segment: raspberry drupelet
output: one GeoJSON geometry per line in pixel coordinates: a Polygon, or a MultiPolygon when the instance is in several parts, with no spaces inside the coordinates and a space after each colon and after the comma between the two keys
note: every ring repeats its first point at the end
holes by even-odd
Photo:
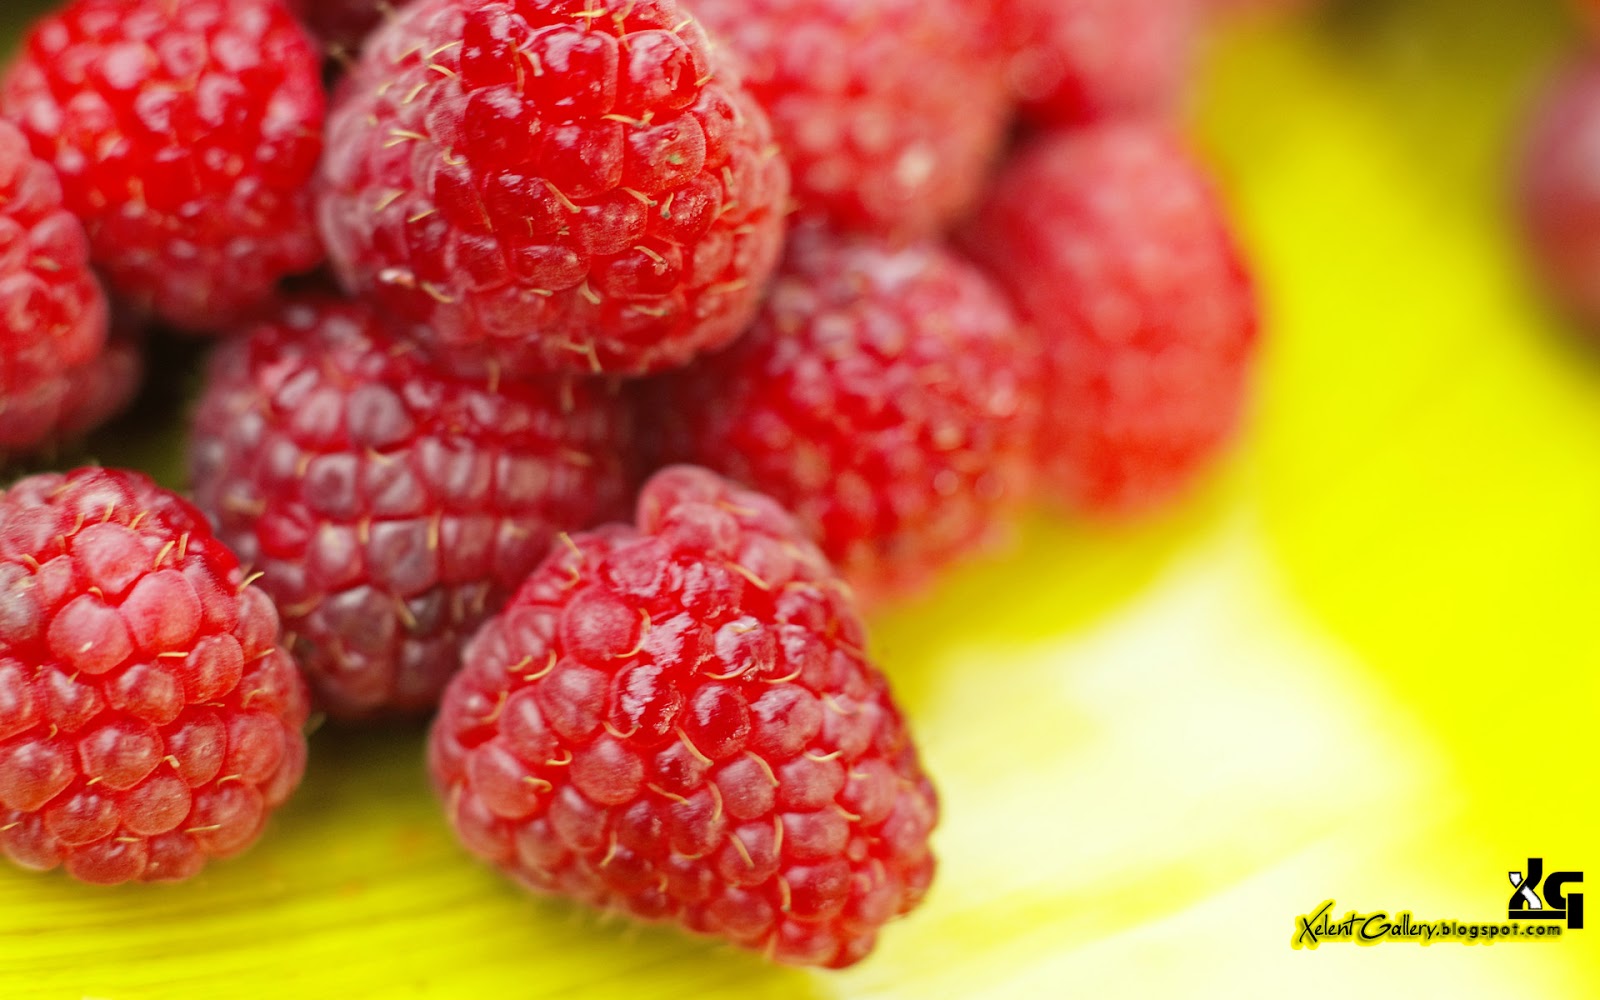
{"type": "Polygon", "coordinates": [[[69,207],[86,225],[93,257],[117,296],[179,328],[213,332],[237,321],[268,300],[280,278],[314,268],[324,256],[314,226],[310,186],[321,149],[325,99],[320,80],[320,60],[310,39],[278,0],[75,0],[34,28],[0,89],[0,112],[16,119],[37,154],[55,166],[69,207]]]}
{"type": "Polygon", "coordinates": [[[296,788],[304,767],[308,696],[294,664],[278,643],[279,620],[268,596],[245,579],[233,555],[214,538],[198,510],[137,473],[91,468],[24,479],[0,495],[0,850],[26,869],[55,868],[91,884],[184,879],[197,873],[209,859],[236,855],[255,841],[268,816],[296,788]]]}
{"type": "Polygon", "coordinates": [[[700,0],[691,9],[747,66],[746,83],[767,110],[790,167],[800,216],[824,220],[837,229],[909,239],[933,235],[973,206],[1000,151],[1011,115],[1001,45],[971,0],[700,0]]]}
{"type": "Polygon", "coordinates": [[[918,905],[934,873],[928,838],[937,816],[937,799],[882,676],[865,657],[863,627],[844,584],[773,500],[730,486],[704,470],[680,467],[658,473],[641,493],[635,526],[613,525],[570,537],[470,644],[462,672],[451,682],[430,739],[429,765],[453,826],[467,848],[532,889],[717,936],[787,963],[843,967],[869,954],[883,924],[918,905]]]}
{"type": "Polygon", "coordinates": [[[297,655],[329,713],[343,718],[430,710],[459,660],[461,645],[544,557],[557,533],[602,522],[628,509],[629,414],[610,387],[583,379],[494,383],[435,371],[412,343],[391,337],[369,306],[314,298],[289,304],[278,319],[218,348],[194,422],[190,464],[196,499],[246,565],[265,574],[259,585],[278,602],[297,655]]]}
{"type": "Polygon", "coordinates": [[[1258,340],[1258,311],[1254,287],[1206,173],[1167,129],[1153,124],[1119,123],[1041,138],[1004,171],[969,233],[970,244],[1038,332],[1045,356],[1045,412],[1039,436],[1042,485],[1057,500],[1088,511],[1132,513],[1160,505],[1184,489],[1224,445],[1237,425],[1258,340]]]}
{"type": "Polygon", "coordinates": [[[89,265],[88,239],[79,221],[64,206],[60,184],[51,167],[33,155],[24,136],[8,121],[0,120],[0,454],[36,450],[96,425],[127,400],[136,382],[136,356],[124,346],[108,348],[109,309],[103,292],[89,265]]]}
{"type": "Polygon", "coordinates": [[[555,372],[633,375],[675,367],[738,336],[753,314],[780,250],[789,176],[762,111],[712,51],[697,23],[673,0],[418,0],[378,29],[335,96],[323,173],[319,218],[335,269],[348,290],[374,298],[441,361],[464,373],[496,368],[513,377],[555,372]]]}
{"type": "Polygon", "coordinates": [[[896,250],[876,241],[798,231],[766,304],[751,331],[731,347],[663,380],[645,404],[663,426],[664,459],[704,465],[771,496],[792,512],[854,587],[874,599],[913,592],[950,561],[996,536],[1031,485],[1034,439],[1041,403],[1037,339],[1022,329],[1002,291],[973,266],[935,243],[896,250]]]}

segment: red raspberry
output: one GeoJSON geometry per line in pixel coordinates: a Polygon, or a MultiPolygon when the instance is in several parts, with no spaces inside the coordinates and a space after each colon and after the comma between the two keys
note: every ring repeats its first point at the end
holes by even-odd
{"type": "Polygon", "coordinates": [[[712,62],[703,33],[673,0],[420,0],[375,33],[339,93],[331,119],[320,217],[333,261],[346,287],[374,296],[442,359],[467,372],[498,365],[514,376],[550,371],[636,374],[678,366],[697,353],[729,342],[749,323],[779,252],[788,173],[771,142],[767,120],[737,82],[712,62]]]}
{"type": "Polygon", "coordinates": [[[0,119],[0,453],[29,450],[88,427],[109,414],[104,401],[82,391],[108,364],[105,357],[109,314],[105,297],[89,266],[87,238],[80,223],[63,206],[60,185],[51,167],[33,156],[23,135],[9,122],[0,119]]]}
{"type": "Polygon", "coordinates": [[[747,83],[768,112],[792,170],[801,214],[824,219],[837,228],[904,237],[932,235],[972,206],[1002,145],[1010,111],[999,48],[968,0],[699,0],[692,8],[748,65],[747,83]]]}
{"type": "Polygon", "coordinates": [[[124,410],[139,390],[144,364],[136,341],[128,337],[115,337],[98,356],[51,379],[34,383],[30,388],[5,398],[0,418],[0,459],[7,451],[31,452],[73,442],[124,410]]]}
{"type": "Polygon", "coordinates": [[[1590,58],[1564,71],[1540,100],[1524,143],[1520,189],[1521,215],[1529,244],[1546,285],[1560,304],[1578,320],[1600,331],[1600,164],[1593,152],[1600,140],[1600,60],[1590,58]]]}
{"type": "Polygon", "coordinates": [[[625,407],[608,389],[588,382],[495,384],[447,376],[429,367],[411,344],[392,340],[365,305],[309,301],[289,307],[280,319],[218,349],[195,420],[190,464],[197,501],[246,564],[265,573],[261,586],[279,603],[296,652],[329,710],[344,717],[431,709],[459,662],[461,645],[544,558],[557,532],[596,524],[626,509],[625,407]]]}
{"type": "Polygon", "coordinates": [[[300,780],[305,762],[306,691],[291,659],[279,645],[279,617],[264,592],[246,585],[235,559],[211,534],[198,510],[136,473],[91,468],[27,478],[0,495],[0,849],[22,867],[47,870],[62,863],[72,876],[91,883],[185,879],[197,873],[208,859],[239,854],[257,838],[270,811],[282,804],[300,780]]]}
{"type": "Polygon", "coordinates": [[[311,33],[337,53],[350,54],[358,52],[366,37],[384,20],[393,16],[395,10],[405,4],[406,0],[287,0],[288,7],[311,33]]]}
{"type": "Polygon", "coordinates": [[[750,333],[725,352],[709,357],[662,384],[657,411],[668,424],[664,449],[669,459],[703,464],[770,495],[792,511],[852,584],[878,594],[912,589],[943,564],[992,536],[1027,488],[1040,402],[1035,339],[1021,330],[1004,297],[981,272],[934,244],[895,251],[875,242],[847,241],[808,232],[795,240],[769,300],[750,333]]]}
{"type": "Polygon", "coordinates": [[[468,647],[465,667],[450,684],[430,739],[430,768],[456,831],[467,847],[529,888],[722,937],[790,963],[842,967],[866,956],[882,924],[918,905],[935,865],[927,841],[937,813],[936,797],[882,676],[865,657],[863,627],[841,581],[788,517],[767,497],[736,490],[702,469],[676,468],[657,474],[640,497],[637,528],[617,524],[575,537],[558,549],[468,647]]]}
{"type": "Polygon", "coordinates": [[[1257,339],[1258,318],[1254,289],[1205,173],[1167,130],[1154,125],[1114,124],[1042,139],[1006,170],[977,219],[971,243],[1041,333],[1046,355],[1045,398],[1051,400],[1040,432],[1043,472],[1048,487],[1076,506],[1103,511],[1154,506],[1184,486],[1230,435],[1237,422],[1257,339]]]}
{"type": "Polygon", "coordinates": [[[995,15],[1012,54],[1007,77],[1029,116],[1044,123],[1081,124],[1111,117],[1169,112],[1176,103],[1188,76],[1199,21],[1197,0],[994,0],[995,15]]]}
{"type": "Polygon", "coordinates": [[[76,0],[36,26],[0,91],[0,112],[16,118],[37,153],[60,173],[68,207],[86,224],[94,258],[117,293],[174,325],[200,331],[223,328],[266,301],[280,277],[314,268],[323,255],[315,231],[309,187],[320,152],[324,107],[319,58],[309,38],[277,0],[76,0]]]}

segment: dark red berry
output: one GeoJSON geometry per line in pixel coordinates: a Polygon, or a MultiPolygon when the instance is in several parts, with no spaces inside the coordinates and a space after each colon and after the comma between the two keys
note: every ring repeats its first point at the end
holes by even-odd
{"type": "Polygon", "coordinates": [[[411,343],[390,338],[369,308],[358,304],[310,301],[289,305],[278,319],[221,348],[212,360],[191,443],[191,470],[197,501],[279,604],[294,647],[328,710],[340,716],[430,710],[458,662],[462,643],[544,557],[557,533],[598,523],[626,509],[627,424],[624,407],[607,387],[586,381],[500,383],[448,376],[430,367],[411,343]]]}
{"type": "Polygon", "coordinates": [[[744,329],[758,303],[779,251],[788,180],[763,113],[715,59],[697,23],[672,0],[420,0],[377,31],[342,86],[331,116],[319,216],[333,262],[346,288],[374,298],[444,362],[469,373],[498,367],[511,376],[551,372],[636,374],[679,366],[699,352],[725,344],[744,329]]]}
{"type": "Polygon", "coordinates": [[[313,221],[310,185],[321,149],[324,105],[319,58],[311,41],[278,0],[75,0],[34,28],[0,89],[0,112],[14,118],[38,154],[59,172],[68,207],[87,227],[92,255],[116,294],[173,325],[196,331],[221,330],[266,302],[280,278],[311,269],[323,258],[313,221]]]}
{"type": "Polygon", "coordinates": [[[62,864],[73,877],[95,883],[184,879],[197,873],[208,859],[235,855],[255,841],[267,818],[298,784],[305,762],[306,691],[289,655],[278,645],[279,619],[261,589],[248,586],[232,554],[214,538],[198,510],[138,474],[100,468],[26,478],[0,496],[0,849],[22,867],[47,870],[62,864]]]}
{"type": "Polygon", "coordinates": [[[1154,124],[1112,124],[1040,139],[1003,173],[974,223],[970,243],[1038,331],[1045,354],[1045,412],[1040,435],[1040,457],[1046,488],[1060,500],[1091,511],[1129,511],[1155,506],[1186,486],[1229,438],[1237,423],[1257,342],[1258,318],[1254,288],[1206,173],[1167,130],[1154,124]]]}
{"type": "Polygon", "coordinates": [[[358,52],[367,36],[385,19],[393,16],[396,9],[404,5],[407,0],[287,0],[288,7],[312,34],[340,56],[348,56],[358,52]]]}
{"type": "Polygon", "coordinates": [[[842,582],[784,512],[765,496],[738,490],[700,469],[676,468],[657,474],[640,496],[636,526],[615,525],[579,535],[557,550],[470,645],[463,670],[450,685],[430,740],[430,768],[463,844],[528,887],[727,939],[787,963],[840,967],[869,953],[883,924],[918,905],[934,873],[928,838],[937,816],[937,799],[883,678],[863,654],[863,626],[842,582]]]}
{"type": "Polygon", "coordinates": [[[852,584],[874,596],[916,588],[949,561],[994,536],[1027,493],[1040,403],[1037,340],[1021,329],[1003,294],[979,270],[934,244],[895,250],[873,241],[849,241],[812,231],[796,238],[764,309],[750,332],[732,347],[666,379],[650,403],[652,419],[666,424],[665,457],[704,465],[771,496],[792,511],[852,584]]]}

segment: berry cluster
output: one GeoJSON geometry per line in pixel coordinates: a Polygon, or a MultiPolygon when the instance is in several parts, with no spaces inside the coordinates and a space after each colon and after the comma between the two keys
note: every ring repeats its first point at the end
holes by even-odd
{"type": "Polygon", "coordinates": [[[1257,330],[1253,291],[1220,204],[1174,126],[1202,0],[71,0],[35,26],[0,85],[0,456],[68,447],[133,393],[144,327],[213,337],[188,441],[190,503],[134,473],[94,468],[25,479],[0,496],[0,849],[26,868],[64,867],[82,881],[175,880],[247,847],[300,780],[311,707],[342,722],[435,712],[428,767],[462,844],[528,887],[714,935],[788,963],[841,967],[866,957],[885,923],[916,908],[932,882],[938,799],[867,640],[860,604],[925,588],[946,567],[1002,538],[1033,493],[1089,514],[1144,509],[1181,493],[1226,442],[1242,405],[1257,330]]]}

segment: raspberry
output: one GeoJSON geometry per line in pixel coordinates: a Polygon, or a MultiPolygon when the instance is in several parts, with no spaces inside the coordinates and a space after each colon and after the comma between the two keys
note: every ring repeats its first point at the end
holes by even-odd
{"type": "Polygon", "coordinates": [[[0,452],[29,450],[47,444],[63,434],[86,428],[108,414],[93,395],[84,395],[82,387],[104,368],[109,314],[106,298],[89,267],[87,238],[80,223],[63,207],[60,185],[51,167],[33,156],[23,135],[9,122],[0,119],[0,452]]]}
{"type": "Polygon", "coordinates": [[[1230,435],[1237,420],[1257,339],[1258,320],[1254,289],[1207,177],[1175,138],[1160,126],[1127,123],[1105,125],[1040,140],[1004,172],[974,227],[970,243],[1041,333],[1045,351],[1045,398],[1052,400],[1040,429],[1042,473],[1048,487],[1075,506],[1099,511],[1134,510],[1154,505],[1179,491],[1230,435]]]}
{"type": "Polygon", "coordinates": [[[287,0],[288,7],[300,20],[307,30],[337,53],[349,54],[358,52],[365,38],[385,19],[392,16],[396,8],[404,5],[407,0],[287,0]]]}
{"type": "Polygon", "coordinates": [[[801,215],[824,219],[837,228],[909,238],[933,234],[972,206],[1002,145],[1010,112],[999,46],[988,34],[971,0],[697,0],[693,8],[710,31],[724,39],[749,67],[746,81],[768,112],[790,165],[801,215]]]}
{"type": "Polygon", "coordinates": [[[36,382],[28,389],[5,398],[0,418],[0,458],[8,451],[31,452],[74,441],[124,410],[138,391],[144,366],[137,343],[130,337],[115,337],[98,356],[51,379],[36,382]]]}
{"type": "Polygon", "coordinates": [[[420,0],[374,33],[336,99],[330,122],[320,221],[334,264],[346,288],[373,296],[441,359],[468,373],[496,366],[515,376],[550,372],[637,374],[679,366],[698,352],[730,342],[750,320],[779,252],[788,172],[773,146],[765,117],[735,79],[713,62],[700,27],[671,0],[420,0]]]}
{"type": "Polygon", "coordinates": [[[1535,110],[1522,153],[1520,209],[1527,240],[1542,277],[1554,298],[1577,320],[1600,330],[1600,163],[1592,153],[1600,139],[1600,60],[1591,58],[1567,68],[1548,89],[1535,110]]]}
{"type": "Polygon", "coordinates": [[[117,294],[176,326],[195,331],[219,330],[264,303],[281,277],[313,268],[323,256],[315,231],[309,187],[320,152],[324,106],[319,59],[312,43],[277,0],[76,0],[35,27],[0,91],[0,112],[16,118],[37,153],[60,173],[68,208],[85,221],[93,256],[117,294]]]}
{"type": "Polygon", "coordinates": [[[260,585],[279,603],[295,650],[330,712],[345,717],[431,709],[458,662],[461,645],[543,559],[557,531],[599,523],[626,509],[625,408],[606,388],[586,382],[495,384],[445,375],[430,368],[410,344],[393,341],[365,305],[309,301],[289,306],[280,318],[218,349],[195,420],[190,462],[197,500],[245,563],[265,574],[260,585]]]}
{"type": "Polygon", "coordinates": [[[26,478],[0,496],[0,849],[20,866],[39,870],[60,866],[85,883],[178,880],[197,874],[209,858],[231,857],[247,848],[299,782],[305,763],[306,692],[292,660],[278,644],[279,620],[267,595],[247,585],[233,556],[212,536],[198,510],[139,474],[94,468],[26,478]]]}
{"type": "Polygon", "coordinates": [[[1007,75],[1028,116],[1046,123],[1082,124],[1106,118],[1167,112],[1177,103],[1191,63],[1199,19],[1197,0],[994,0],[995,16],[1012,55],[1007,75]]]}
{"type": "Polygon", "coordinates": [[[614,525],[575,537],[557,549],[468,647],[465,666],[448,688],[429,743],[430,770],[463,844],[526,886],[651,920],[669,920],[791,963],[842,967],[865,957],[884,923],[918,905],[935,865],[927,841],[937,813],[936,798],[884,679],[863,655],[863,626],[842,582],[786,515],[768,498],[732,488],[704,470],[676,468],[657,474],[640,495],[637,526],[614,525]]]}
{"type": "Polygon", "coordinates": [[[1003,295],[983,274],[936,244],[893,250],[875,242],[807,233],[796,238],[769,300],[750,333],[726,351],[708,358],[663,383],[657,410],[668,424],[664,449],[670,459],[703,464],[768,494],[792,511],[852,584],[876,594],[914,589],[936,568],[990,537],[1027,488],[1040,402],[1035,340],[1021,330],[1003,295]]]}

